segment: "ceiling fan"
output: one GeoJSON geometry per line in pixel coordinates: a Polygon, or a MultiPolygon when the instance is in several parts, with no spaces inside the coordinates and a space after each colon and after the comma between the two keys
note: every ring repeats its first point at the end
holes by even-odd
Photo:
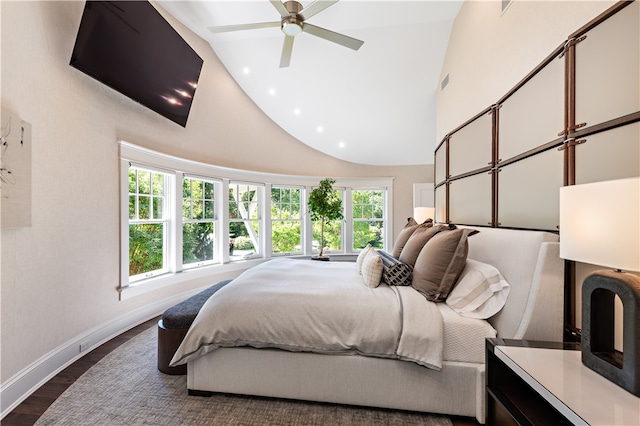
{"type": "Polygon", "coordinates": [[[313,25],[306,22],[306,20],[327,8],[339,0],[317,0],[303,8],[301,4],[297,1],[287,1],[283,3],[281,0],[268,0],[281,15],[281,21],[231,25],[209,27],[208,29],[214,33],[226,32],[273,27],[280,26],[285,36],[280,62],[280,68],[288,67],[290,63],[293,46],[294,38],[297,34],[304,32],[344,46],[354,50],[358,50],[364,42],[360,40],[313,25]]]}

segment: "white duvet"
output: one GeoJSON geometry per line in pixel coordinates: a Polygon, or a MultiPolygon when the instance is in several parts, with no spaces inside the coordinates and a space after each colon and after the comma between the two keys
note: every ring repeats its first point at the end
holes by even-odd
{"type": "Polygon", "coordinates": [[[354,263],[342,262],[320,262],[308,260],[275,259],[248,270],[217,292],[204,304],[171,362],[172,366],[182,364],[221,347],[249,346],[256,348],[277,348],[292,351],[302,351],[326,354],[352,354],[406,360],[437,370],[441,370],[443,353],[443,320],[438,308],[411,287],[399,287],[382,284],[376,288],[369,288],[363,283],[354,263]]]}

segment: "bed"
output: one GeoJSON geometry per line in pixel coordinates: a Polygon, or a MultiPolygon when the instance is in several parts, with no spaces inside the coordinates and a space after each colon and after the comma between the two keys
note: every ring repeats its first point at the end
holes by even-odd
{"type": "MultiPolygon", "coordinates": [[[[220,392],[378,407],[474,417],[483,424],[485,416],[484,389],[484,354],[486,337],[555,341],[562,341],[564,279],[563,262],[559,257],[558,236],[548,232],[482,228],[474,235],[474,228],[460,227],[468,235],[464,248],[466,271],[471,263],[490,265],[498,271],[507,291],[496,290],[496,294],[507,294],[504,306],[487,320],[460,315],[450,304],[428,302],[427,298],[436,299],[442,295],[425,296],[409,286],[381,285],[375,289],[363,284],[360,290],[352,286],[363,306],[350,302],[363,322],[355,323],[357,327],[371,327],[370,333],[385,335],[378,324],[370,325],[376,315],[367,315],[366,307],[377,306],[371,312],[380,312],[395,300],[402,307],[400,315],[395,315],[399,325],[385,317],[385,321],[408,335],[398,335],[395,345],[372,343],[367,339],[354,343],[347,327],[344,335],[337,333],[332,346],[323,350],[308,350],[297,343],[279,341],[277,345],[263,344],[263,335],[252,335],[242,340],[229,335],[229,329],[217,330],[215,339],[198,334],[193,330],[224,321],[229,312],[221,312],[217,318],[206,318],[206,312],[220,312],[227,302],[215,299],[222,293],[232,293],[235,280],[206,302],[172,361],[172,366],[187,362],[187,387],[190,394],[201,395],[220,392]],[[418,329],[421,323],[440,323],[441,330],[429,333],[431,340],[424,340],[418,329]],[[419,305],[424,302],[430,306],[425,313],[419,305]],[[241,347],[231,347],[234,339],[241,347]],[[383,293],[391,297],[378,300],[383,293]],[[213,311],[204,309],[213,304],[213,311]]],[[[271,260],[274,270],[264,272],[250,270],[248,281],[257,287],[263,273],[265,282],[273,282],[277,272],[294,262],[312,275],[322,274],[321,269],[355,277],[361,264],[337,262],[315,262],[308,260],[271,260]]],[[[303,336],[304,344],[315,348],[314,336],[319,332],[314,328],[303,336]]],[[[249,303],[245,308],[261,321],[262,309],[249,303]]],[[[279,338],[281,326],[261,327],[279,338]]],[[[280,285],[278,281],[271,299],[264,295],[259,296],[275,303],[280,285]]],[[[296,302],[292,311],[309,312],[302,302],[296,302]]],[[[325,292],[325,288],[318,289],[318,284],[310,284],[311,292],[325,292]]],[[[330,330],[340,325],[328,321],[330,330]]],[[[416,279],[420,259],[413,272],[416,279]]],[[[237,286],[242,296],[245,286],[237,286]]],[[[457,283],[464,277],[457,273],[457,283]]],[[[434,237],[423,248],[434,242],[434,237]]]]}

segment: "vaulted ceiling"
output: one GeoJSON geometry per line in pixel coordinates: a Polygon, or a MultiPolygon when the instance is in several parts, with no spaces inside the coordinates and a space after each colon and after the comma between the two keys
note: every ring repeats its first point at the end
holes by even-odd
{"type": "MultiPolygon", "coordinates": [[[[212,26],[279,21],[281,16],[268,0],[248,1],[182,1],[160,0],[158,4],[210,44],[216,54],[242,89],[271,119],[298,140],[322,152],[347,161],[375,165],[431,164],[436,143],[436,94],[440,84],[440,74],[453,22],[463,2],[422,0],[401,1],[342,0],[310,18],[308,23],[364,41],[360,49],[355,51],[304,32],[295,37],[290,67],[279,68],[284,35],[279,27],[274,27],[214,34],[207,28],[212,26]]],[[[308,6],[312,1],[301,1],[302,7],[308,6]]]]}

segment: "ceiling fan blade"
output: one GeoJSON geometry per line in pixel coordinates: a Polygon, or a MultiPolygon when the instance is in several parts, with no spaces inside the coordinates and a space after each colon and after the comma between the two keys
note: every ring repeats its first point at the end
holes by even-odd
{"type": "Polygon", "coordinates": [[[304,20],[308,19],[313,16],[339,1],[340,0],[316,0],[303,9],[299,14],[304,20]]]}
{"type": "Polygon", "coordinates": [[[220,26],[216,26],[208,27],[209,30],[214,33],[219,33],[236,31],[245,30],[266,28],[273,27],[278,27],[282,24],[278,21],[272,22],[254,23],[246,24],[226,25],[220,26]]]}
{"type": "Polygon", "coordinates": [[[305,22],[303,25],[303,32],[305,32],[313,35],[344,46],[354,50],[358,50],[364,42],[360,40],[338,33],[319,27],[309,24],[305,22]]]}
{"type": "Polygon", "coordinates": [[[275,8],[282,17],[289,16],[289,12],[288,11],[281,0],[269,0],[270,2],[275,8]]]}
{"type": "Polygon", "coordinates": [[[285,36],[282,50],[280,63],[279,67],[282,68],[288,67],[290,63],[293,48],[294,36],[285,36]]]}

